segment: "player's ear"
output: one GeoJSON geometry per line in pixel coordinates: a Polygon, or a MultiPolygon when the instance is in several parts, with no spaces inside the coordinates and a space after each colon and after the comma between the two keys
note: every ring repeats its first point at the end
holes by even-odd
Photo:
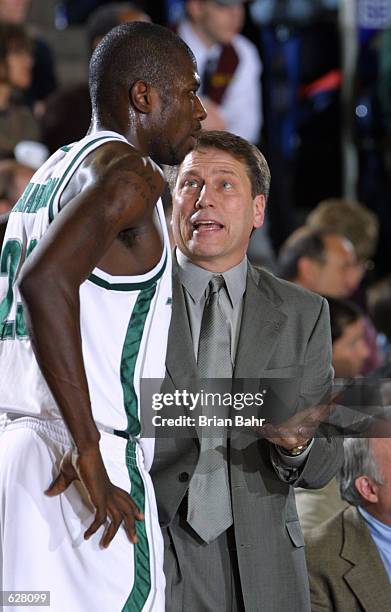
{"type": "Polygon", "coordinates": [[[151,110],[152,105],[151,86],[144,81],[140,80],[134,83],[130,89],[129,94],[130,101],[133,107],[137,109],[140,113],[148,114],[151,110]]]}

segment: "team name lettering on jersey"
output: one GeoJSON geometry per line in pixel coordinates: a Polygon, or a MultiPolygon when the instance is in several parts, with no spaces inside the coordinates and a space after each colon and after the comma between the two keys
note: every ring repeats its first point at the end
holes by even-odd
{"type": "Polygon", "coordinates": [[[47,206],[54,191],[60,180],[60,178],[49,178],[46,184],[33,183],[31,182],[26,186],[25,190],[13,209],[13,212],[36,213],[39,209],[47,206]]]}

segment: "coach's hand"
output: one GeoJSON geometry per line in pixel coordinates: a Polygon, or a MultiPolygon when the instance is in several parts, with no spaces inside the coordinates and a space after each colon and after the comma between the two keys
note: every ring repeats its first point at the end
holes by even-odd
{"type": "Polygon", "coordinates": [[[44,493],[49,496],[54,496],[64,492],[73,481],[79,480],[85,488],[91,503],[95,509],[95,518],[93,522],[84,534],[85,539],[89,538],[103,525],[107,522],[105,530],[100,542],[101,546],[108,547],[118,530],[122,522],[130,541],[135,544],[137,540],[135,520],[144,520],[144,516],[128,493],[122,489],[112,484],[108,477],[98,446],[80,453],[69,451],[64,455],[60,465],[60,473],[50,486],[44,493]]]}
{"type": "Polygon", "coordinates": [[[335,410],[335,404],[331,401],[330,403],[304,409],[297,413],[285,422],[277,426],[270,424],[266,424],[261,428],[256,428],[259,433],[270,442],[284,448],[288,451],[299,446],[308,444],[321,423],[327,421],[330,415],[335,410]]]}

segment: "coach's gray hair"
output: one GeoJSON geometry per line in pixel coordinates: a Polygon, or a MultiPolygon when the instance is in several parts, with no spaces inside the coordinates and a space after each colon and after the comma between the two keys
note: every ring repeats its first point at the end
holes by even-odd
{"type": "Polygon", "coordinates": [[[339,475],[337,476],[339,483],[341,497],[354,507],[362,504],[362,499],[355,486],[355,481],[358,477],[363,476],[369,477],[378,484],[384,484],[384,480],[369,443],[369,438],[346,438],[344,441],[344,461],[339,475]]]}

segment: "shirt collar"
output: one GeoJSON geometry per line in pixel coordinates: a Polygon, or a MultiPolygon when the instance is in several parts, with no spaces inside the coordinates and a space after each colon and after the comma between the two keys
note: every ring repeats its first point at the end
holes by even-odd
{"type": "MultiPolygon", "coordinates": [[[[214,273],[198,266],[190,261],[178,248],[175,252],[179,268],[179,277],[182,284],[190,295],[194,302],[199,302],[204,297],[209,282],[214,273]]],[[[247,274],[247,259],[245,256],[240,263],[222,274],[226,284],[227,292],[233,308],[237,306],[243,297],[246,288],[247,274]]]]}
{"type": "Polygon", "coordinates": [[[370,527],[372,532],[376,536],[381,537],[385,541],[391,544],[391,526],[385,524],[377,519],[362,507],[358,505],[358,510],[370,527]]]}

